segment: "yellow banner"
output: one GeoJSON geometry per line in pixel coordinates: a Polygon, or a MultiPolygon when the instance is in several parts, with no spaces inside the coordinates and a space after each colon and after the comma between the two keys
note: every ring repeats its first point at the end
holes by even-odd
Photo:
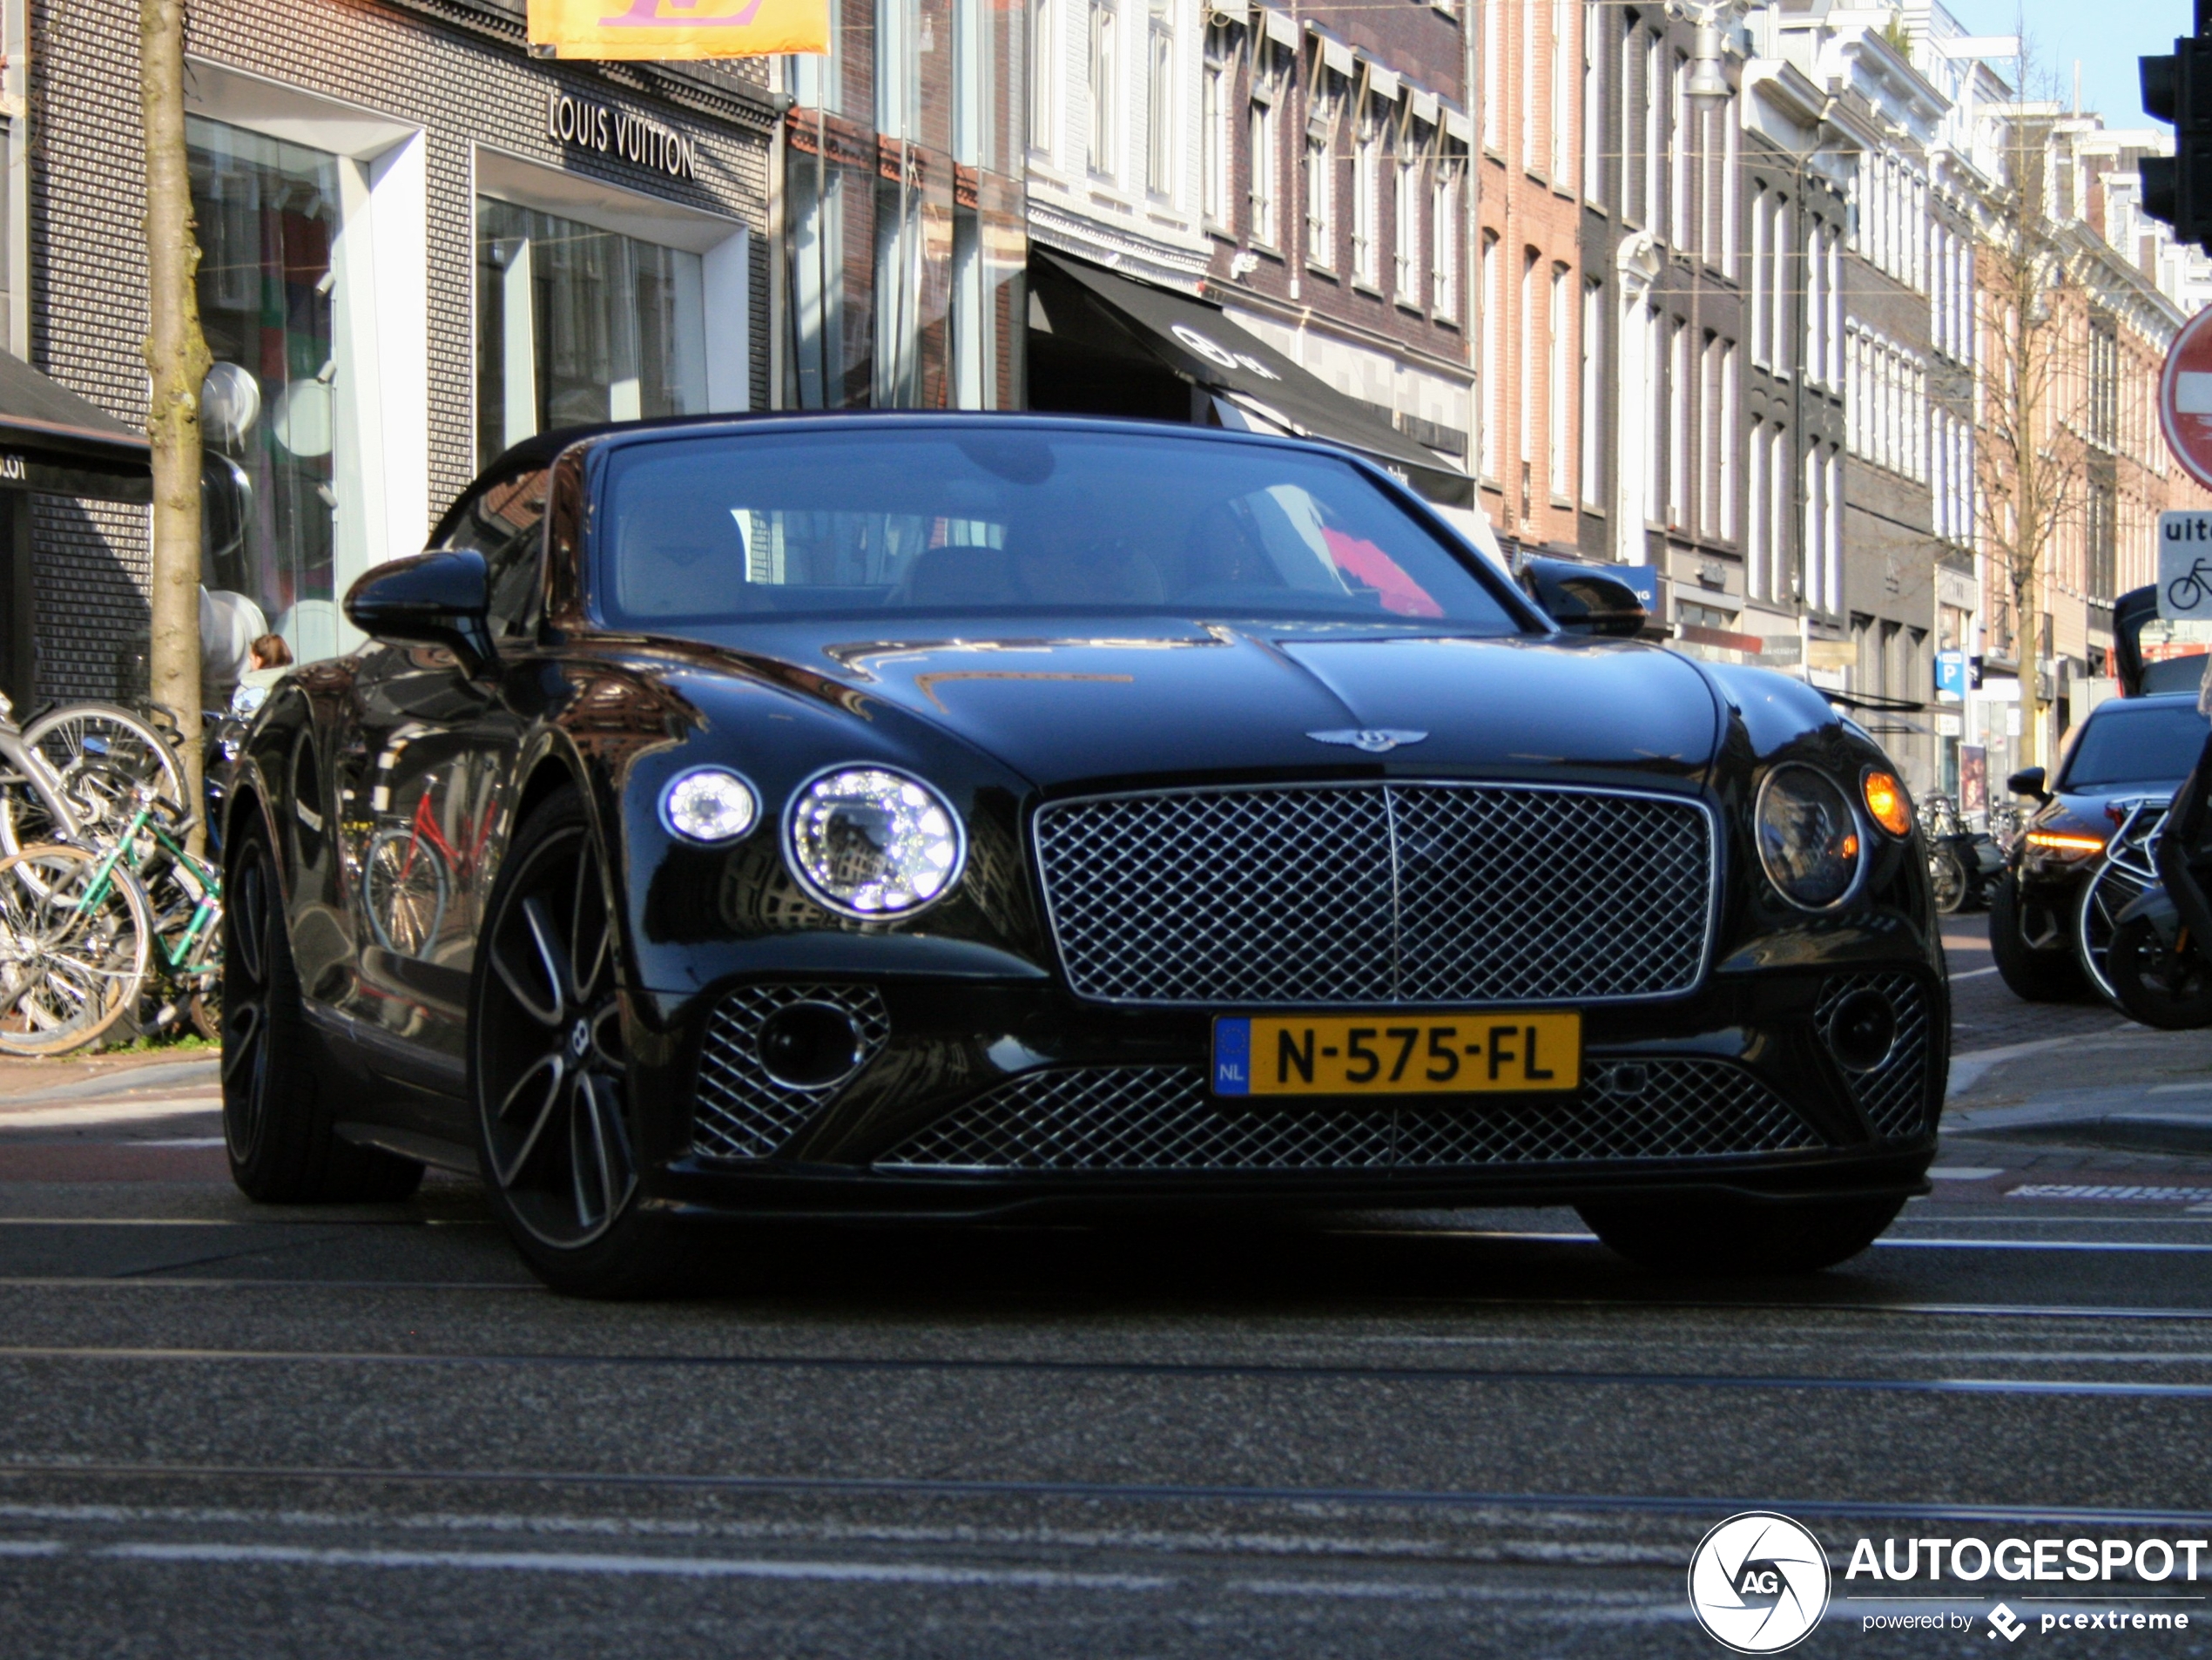
{"type": "Polygon", "coordinates": [[[528,30],[533,46],[549,46],[562,58],[664,60],[751,57],[785,53],[822,53],[829,50],[827,0],[528,0],[528,30]]]}

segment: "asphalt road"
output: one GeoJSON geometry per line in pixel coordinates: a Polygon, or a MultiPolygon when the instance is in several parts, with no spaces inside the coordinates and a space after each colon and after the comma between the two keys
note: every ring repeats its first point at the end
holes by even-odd
{"type": "MultiPolygon", "coordinates": [[[[465,1182],[437,1179],[405,1206],[257,1211],[228,1189],[206,1087],[115,1076],[91,1087],[126,1092],[0,1105],[0,1656],[314,1656],[1714,1655],[1683,1595],[1689,1552],[1715,1522],[1744,1508],[1779,1509],[1817,1532],[1838,1569],[1828,1618],[1799,1653],[2212,1652],[2212,1603],[2128,1603],[2203,1614],[2188,1633],[2040,1632],[2076,1587],[2002,1587],[2031,1632],[1992,1650],[1989,1585],[1878,1589],[1841,1576],[1858,1535],[2212,1536],[2212,1141],[2202,1158],[1987,1138],[1947,1145],[1934,1191],[1862,1258],[1811,1280],[1673,1281],[1630,1270],[1558,1211],[1327,1218],[1267,1232],[884,1231],[744,1232],[704,1241],[700,1294],[648,1307],[563,1303],[529,1281],[465,1182]],[[1954,1632],[1865,1632],[1867,1616],[1944,1609],[1966,1617],[1954,1632]]],[[[2090,1006],[2022,1011],[1973,961],[1964,926],[1953,948],[1963,1051],[2114,1033],[2115,1016],[2090,1006]]],[[[2099,1596],[2212,1594],[2207,1580],[2100,1586],[2099,1596]]]]}

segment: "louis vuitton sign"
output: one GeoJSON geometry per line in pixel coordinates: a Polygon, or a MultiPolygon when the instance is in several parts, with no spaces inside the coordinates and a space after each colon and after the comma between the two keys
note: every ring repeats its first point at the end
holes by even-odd
{"type": "Polygon", "coordinates": [[[547,138],[561,145],[616,156],[674,179],[697,179],[697,151],[694,140],[655,121],[611,106],[574,98],[556,88],[548,91],[547,138]]]}

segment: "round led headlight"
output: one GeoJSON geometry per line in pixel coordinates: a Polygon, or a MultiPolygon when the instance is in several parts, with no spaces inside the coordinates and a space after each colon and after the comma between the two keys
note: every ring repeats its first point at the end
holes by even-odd
{"type": "Polygon", "coordinates": [[[1789,765],[1773,770],[1764,782],[1757,801],[1756,833],[1762,863],[1772,884],[1790,903],[1807,910],[1826,910],[1837,905],[1850,893],[1858,878],[1863,851],[1858,820],[1844,789],[1826,775],[1806,765],[1789,765]]]}
{"type": "Polygon", "coordinates": [[[754,825],[759,814],[759,798],[750,783],[736,773],[720,766],[698,766],[677,774],[663,789],[660,802],[661,819],[670,833],[685,840],[711,845],[726,844],[741,837],[754,825]]]}
{"type": "Polygon", "coordinates": [[[850,916],[871,920],[911,914],[949,891],[958,878],[966,850],[958,816],[937,792],[913,777],[884,767],[853,765],[820,773],[797,791],[786,814],[785,847],[792,869],[806,890],[827,908],[850,916]]]}

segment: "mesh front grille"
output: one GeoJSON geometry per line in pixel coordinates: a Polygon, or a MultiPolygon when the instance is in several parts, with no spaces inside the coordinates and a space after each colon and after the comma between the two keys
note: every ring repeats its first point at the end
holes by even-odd
{"type": "Polygon", "coordinates": [[[695,1151],[711,1157],[762,1158],[773,1155],[874,1057],[889,1035],[889,1022],[880,995],[868,986],[775,984],[739,988],[725,999],[710,1021],[704,1044],[694,1111],[692,1142],[695,1151]],[[769,1075],[758,1053],[757,1040],[763,1022],[777,1010],[803,1003],[821,1003],[841,1010],[852,1019],[860,1039],[855,1065],[845,1077],[806,1088],[780,1083],[769,1075]]]}
{"type": "Polygon", "coordinates": [[[1724,1061],[1670,1058],[1592,1067],[1581,1095],[1539,1103],[1326,1110],[1244,1106],[1225,1110],[1209,1095],[1202,1069],[1173,1066],[1103,1067],[1035,1073],[1014,1079],[960,1106],[874,1161],[880,1170],[1102,1171],[1429,1169],[1750,1154],[1818,1147],[1821,1140],[1779,1097],[1746,1070],[1724,1061]]]}
{"type": "Polygon", "coordinates": [[[1932,1036],[1927,995],[1919,980],[1902,973],[1841,975],[1826,982],[1815,1013],[1816,1024],[1826,1040],[1833,1017],[1844,1000],[1856,990],[1871,989],[1887,998],[1897,1018],[1896,1035],[1888,1056],[1880,1064],[1868,1070],[1844,1070],[1855,1100],[1882,1137],[1893,1140],[1911,1140],[1929,1133],[1941,1098],[1929,1078],[1930,1048],[1932,1036]]]}
{"type": "Polygon", "coordinates": [[[1055,940],[1070,987],[1082,997],[1124,1003],[1301,1007],[1401,1003],[1595,1002],[1663,995],[1695,989],[1703,974],[1711,917],[1712,828],[1703,807],[1679,799],[1517,786],[1374,784],[1168,793],[1052,804],[1038,812],[1035,837],[1055,940]]]}

